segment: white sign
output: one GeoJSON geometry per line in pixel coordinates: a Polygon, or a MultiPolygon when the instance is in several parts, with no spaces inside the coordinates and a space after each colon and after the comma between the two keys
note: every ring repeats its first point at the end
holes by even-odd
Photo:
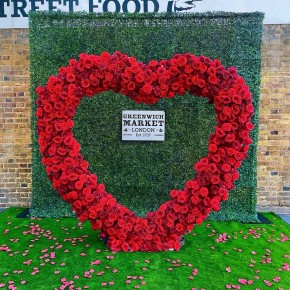
{"type": "Polygon", "coordinates": [[[82,11],[95,13],[110,12],[133,12],[137,13],[156,12],[204,12],[208,11],[245,12],[252,12],[259,11],[265,13],[264,24],[279,24],[290,23],[290,0],[277,0],[273,1],[267,0],[181,0],[0,0],[0,28],[28,28],[28,13],[30,10],[35,11],[68,11],[73,12],[82,11]]]}
{"type": "Polygon", "coordinates": [[[125,110],[127,111],[122,111],[122,140],[127,141],[165,141],[165,111],[129,111],[125,110]]]}

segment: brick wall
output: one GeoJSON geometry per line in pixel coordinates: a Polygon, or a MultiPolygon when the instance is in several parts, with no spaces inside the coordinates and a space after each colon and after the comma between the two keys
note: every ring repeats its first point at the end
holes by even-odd
{"type": "MultiPolygon", "coordinates": [[[[286,211],[290,212],[290,24],[286,25],[264,25],[262,53],[262,74],[260,120],[260,133],[258,151],[258,201],[259,209],[274,207],[277,212],[286,211]]],[[[29,206],[31,189],[30,114],[29,79],[29,62],[28,29],[0,29],[0,157],[0,207],[19,206],[29,206]]]]}
{"type": "Polygon", "coordinates": [[[16,206],[27,206],[30,200],[31,184],[31,158],[30,145],[31,141],[30,134],[30,108],[29,85],[29,59],[28,36],[28,29],[0,29],[0,207],[16,206]]]}
{"type": "Polygon", "coordinates": [[[263,33],[262,60],[262,73],[261,94],[260,117],[259,151],[258,158],[258,188],[259,192],[258,199],[258,203],[260,207],[282,207],[287,206],[290,213],[290,24],[286,25],[265,25],[263,33]]]}

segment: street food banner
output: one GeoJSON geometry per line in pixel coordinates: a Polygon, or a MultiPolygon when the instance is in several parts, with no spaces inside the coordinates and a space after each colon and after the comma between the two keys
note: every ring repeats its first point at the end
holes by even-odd
{"type": "Polygon", "coordinates": [[[0,28],[28,28],[28,11],[62,11],[73,12],[82,11],[94,13],[113,12],[128,13],[167,12],[175,13],[182,12],[200,12],[213,11],[240,12],[238,13],[259,11],[265,13],[264,24],[277,24],[290,23],[290,0],[284,0],[269,1],[261,0],[238,0],[234,1],[230,0],[0,0],[0,28]]]}

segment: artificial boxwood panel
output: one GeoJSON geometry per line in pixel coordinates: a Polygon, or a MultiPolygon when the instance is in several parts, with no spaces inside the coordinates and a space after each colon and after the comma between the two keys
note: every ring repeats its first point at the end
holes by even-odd
{"type": "MultiPolygon", "coordinates": [[[[238,220],[248,222],[257,222],[256,208],[257,166],[256,160],[258,133],[259,94],[261,57],[260,53],[263,13],[242,13],[154,14],[102,14],[98,15],[79,13],[34,12],[29,15],[30,21],[31,85],[32,107],[32,132],[33,148],[32,177],[33,181],[31,212],[32,216],[58,217],[72,214],[69,206],[63,202],[53,190],[41,162],[35,131],[35,88],[40,85],[44,85],[50,75],[56,74],[59,68],[68,64],[69,59],[78,57],[81,52],[96,54],[106,51],[112,53],[117,50],[135,57],[139,60],[147,63],[152,59],[170,58],[176,53],[188,52],[220,59],[226,67],[233,66],[237,67],[239,74],[244,77],[252,92],[255,109],[253,120],[255,127],[251,134],[253,141],[248,157],[244,162],[240,170],[240,178],[236,183],[236,189],[231,191],[229,200],[223,203],[221,211],[210,215],[210,219],[223,220],[238,220]]],[[[193,178],[195,174],[193,166],[198,159],[207,154],[207,144],[209,135],[214,132],[215,114],[212,105],[206,103],[205,99],[188,95],[171,99],[162,100],[153,106],[138,105],[122,95],[107,91],[90,99],[86,97],[78,108],[75,118],[74,134],[82,147],[81,152],[90,165],[90,170],[98,175],[99,181],[104,183],[108,191],[112,193],[118,201],[143,216],[150,210],[155,210],[168,199],[170,190],[183,187],[185,181],[193,178]],[[121,126],[122,110],[164,110],[166,115],[166,138],[164,142],[138,142],[121,140],[121,126]]]]}

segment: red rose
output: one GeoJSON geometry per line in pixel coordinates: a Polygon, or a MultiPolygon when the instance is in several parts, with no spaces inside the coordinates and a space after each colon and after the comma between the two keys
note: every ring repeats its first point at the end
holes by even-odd
{"type": "Polygon", "coordinates": [[[231,182],[233,179],[231,174],[225,174],[224,176],[224,180],[227,182],[231,182]]]}
{"type": "Polygon", "coordinates": [[[248,104],[247,106],[246,104],[246,111],[250,113],[253,113],[254,112],[254,108],[252,104],[248,104]]]}
{"type": "Polygon", "coordinates": [[[213,154],[215,155],[210,155],[210,156],[214,163],[219,163],[221,159],[219,154],[213,154]]]}
{"type": "Polygon", "coordinates": [[[180,203],[184,203],[186,202],[188,197],[186,193],[183,191],[179,191],[178,198],[177,196],[177,201],[180,203]]]}
{"type": "Polygon", "coordinates": [[[233,143],[235,140],[235,135],[233,134],[227,134],[225,140],[225,141],[229,143],[233,143]]]}
{"type": "Polygon", "coordinates": [[[192,188],[194,190],[200,189],[198,188],[200,187],[198,182],[194,180],[190,180],[186,182],[186,187],[188,188],[192,188]]]}
{"type": "Polygon", "coordinates": [[[209,152],[214,153],[217,151],[217,145],[215,144],[210,144],[209,147],[209,152]]]}
{"type": "Polygon", "coordinates": [[[152,87],[149,83],[146,83],[141,89],[142,93],[146,94],[150,94],[151,93],[153,88],[152,87]]]}
{"type": "Polygon", "coordinates": [[[211,183],[214,184],[219,184],[221,181],[218,175],[215,175],[211,177],[211,183]]]}
{"type": "Polygon", "coordinates": [[[124,252],[128,252],[130,247],[129,248],[129,244],[125,242],[124,242],[121,247],[124,252]]]}
{"type": "Polygon", "coordinates": [[[83,184],[81,181],[76,181],[78,182],[75,182],[75,188],[80,190],[81,188],[82,190],[83,184]]]}
{"type": "Polygon", "coordinates": [[[204,187],[201,187],[199,190],[199,192],[200,196],[205,197],[207,196],[209,192],[208,193],[208,188],[204,187]]]}
{"type": "Polygon", "coordinates": [[[196,195],[195,195],[191,197],[191,200],[192,204],[197,205],[199,204],[200,200],[200,198],[196,195]]]}
{"type": "Polygon", "coordinates": [[[196,220],[195,220],[197,225],[198,225],[202,224],[203,220],[203,218],[201,217],[197,217],[196,220]]]}
{"type": "Polygon", "coordinates": [[[75,81],[75,75],[72,73],[68,73],[66,76],[66,80],[71,83],[75,81]]]}
{"type": "Polygon", "coordinates": [[[215,173],[218,169],[216,164],[215,163],[211,163],[210,166],[209,170],[211,173],[215,173]]]}
{"type": "Polygon", "coordinates": [[[218,193],[218,195],[222,197],[228,194],[228,190],[222,187],[223,188],[219,188],[218,193]]]}
{"type": "Polygon", "coordinates": [[[234,153],[236,154],[234,155],[237,161],[238,160],[243,160],[245,156],[243,153],[239,152],[236,152],[238,153],[234,153]]]}
{"type": "MultiPolygon", "coordinates": [[[[91,188],[90,187],[86,187],[82,189],[82,193],[85,195],[87,195],[91,194],[91,188]]],[[[86,182],[84,181],[83,181],[81,182],[86,182]]]]}
{"type": "Polygon", "coordinates": [[[183,232],[184,230],[184,228],[182,224],[180,223],[178,223],[175,228],[177,228],[175,229],[179,232],[183,232]]]}
{"type": "Polygon", "coordinates": [[[79,200],[78,200],[74,202],[73,205],[76,209],[78,209],[82,208],[82,202],[79,200]]]}
{"type": "Polygon", "coordinates": [[[165,230],[163,226],[158,226],[157,229],[158,234],[162,235],[163,234],[165,233],[165,230]]]}
{"type": "Polygon", "coordinates": [[[181,206],[179,204],[175,204],[173,208],[176,213],[179,213],[181,209],[181,206]]]}
{"type": "Polygon", "coordinates": [[[222,165],[222,170],[225,172],[230,172],[232,168],[229,164],[225,163],[222,165]]]}
{"type": "Polygon", "coordinates": [[[180,87],[180,86],[178,82],[172,82],[170,86],[170,87],[172,90],[173,91],[177,91],[180,87]]]}
{"type": "Polygon", "coordinates": [[[174,227],[174,221],[172,220],[168,220],[166,221],[166,225],[169,229],[170,228],[174,227]]]}
{"type": "Polygon", "coordinates": [[[217,84],[219,80],[216,76],[212,75],[210,76],[209,77],[209,82],[212,84],[217,84]]]}
{"type": "Polygon", "coordinates": [[[225,132],[222,128],[218,127],[216,127],[216,134],[218,137],[222,137],[225,136],[225,132]]]}
{"type": "Polygon", "coordinates": [[[220,210],[220,206],[219,199],[217,198],[213,198],[211,201],[211,206],[214,211],[219,211],[220,210]]]}
{"type": "Polygon", "coordinates": [[[225,116],[229,116],[232,112],[232,109],[229,107],[224,107],[222,111],[225,116]]]}
{"type": "Polygon", "coordinates": [[[136,87],[134,82],[132,81],[130,81],[127,86],[127,87],[129,91],[133,91],[135,88],[136,87]]]}
{"type": "Polygon", "coordinates": [[[177,190],[172,190],[170,193],[171,198],[174,199],[179,195],[179,191],[177,190]]]}
{"type": "Polygon", "coordinates": [[[239,172],[238,171],[234,171],[233,174],[233,179],[234,181],[238,180],[239,176],[239,172]]]}
{"type": "Polygon", "coordinates": [[[222,126],[222,129],[226,132],[231,131],[233,129],[232,124],[228,123],[224,123],[222,126]]]}
{"type": "Polygon", "coordinates": [[[253,130],[254,129],[254,125],[250,122],[247,122],[246,124],[246,128],[249,130],[253,130]]]}

